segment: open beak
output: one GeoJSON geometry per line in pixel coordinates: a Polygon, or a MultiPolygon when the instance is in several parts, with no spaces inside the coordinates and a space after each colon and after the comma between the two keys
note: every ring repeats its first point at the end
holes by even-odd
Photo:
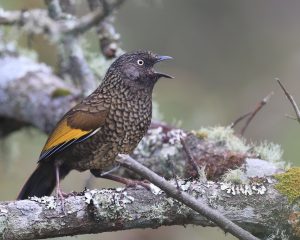
{"type": "Polygon", "coordinates": [[[157,56],[157,62],[168,60],[174,59],[172,57],[168,56],[157,56]]]}
{"type": "MultiPolygon", "coordinates": [[[[169,60],[173,59],[172,57],[168,56],[157,56],[157,58],[156,63],[167,60],[169,60]]],[[[156,76],[157,74],[159,78],[162,77],[173,79],[174,77],[170,75],[163,73],[159,72],[155,72],[156,76]]]]}

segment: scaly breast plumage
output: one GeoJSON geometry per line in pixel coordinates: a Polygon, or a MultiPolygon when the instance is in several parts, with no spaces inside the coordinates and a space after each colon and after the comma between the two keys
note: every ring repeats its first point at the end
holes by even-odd
{"type": "Polygon", "coordinates": [[[91,165],[95,168],[102,169],[113,165],[116,155],[120,153],[130,154],[135,148],[146,132],[151,122],[151,101],[140,101],[137,99],[138,103],[130,102],[132,101],[121,102],[116,99],[116,101],[110,105],[110,110],[105,123],[97,133],[79,144],[74,144],[71,156],[67,158],[72,159],[76,160],[72,162],[73,168],[80,170],[89,169],[91,165]]]}
{"type": "Polygon", "coordinates": [[[108,117],[108,124],[110,132],[115,132],[114,139],[118,141],[120,152],[126,153],[130,153],[136,146],[142,138],[149,126],[151,122],[151,107],[149,112],[149,105],[145,103],[143,104],[145,105],[131,104],[128,102],[126,107],[119,106],[112,106],[112,110],[108,117]]]}

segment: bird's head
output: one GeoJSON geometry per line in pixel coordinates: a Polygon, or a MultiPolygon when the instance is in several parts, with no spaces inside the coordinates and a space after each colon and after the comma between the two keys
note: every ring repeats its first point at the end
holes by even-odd
{"type": "Polygon", "coordinates": [[[107,77],[110,78],[117,77],[121,81],[127,85],[137,88],[152,88],[159,78],[163,77],[168,78],[174,78],[167,74],[159,72],[154,69],[154,65],[159,62],[166,60],[172,59],[172,57],[166,56],[161,56],[153,53],[149,51],[137,51],[130,53],[126,53],[122,55],[117,59],[115,61],[109,68],[107,73],[107,77]]]}

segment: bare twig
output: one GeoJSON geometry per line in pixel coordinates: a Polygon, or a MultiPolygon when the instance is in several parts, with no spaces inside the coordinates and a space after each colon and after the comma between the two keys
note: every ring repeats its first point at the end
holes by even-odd
{"type": "Polygon", "coordinates": [[[243,136],[246,130],[250,123],[259,111],[267,104],[271,97],[274,93],[272,92],[270,93],[258,103],[257,104],[254,110],[247,113],[243,115],[237,119],[231,124],[231,128],[235,127],[238,123],[249,116],[249,117],[246,122],[242,129],[241,128],[240,134],[243,136]]]}
{"type": "Polygon", "coordinates": [[[192,196],[184,192],[180,192],[179,195],[177,188],[163,178],[158,175],[152,171],[136,161],[132,158],[130,156],[121,154],[119,161],[122,166],[136,172],[164,191],[168,195],[203,215],[215,223],[226,232],[229,232],[240,239],[245,240],[259,240],[257,238],[228,219],[215,210],[202,203],[192,196]]]}
{"type": "Polygon", "coordinates": [[[235,120],[230,126],[232,128],[233,128],[240,122],[246,118],[251,114],[252,114],[252,110],[251,112],[246,113],[235,120]]]}
{"type": "Polygon", "coordinates": [[[167,161],[170,167],[172,172],[173,178],[175,180],[176,186],[178,191],[180,191],[180,187],[179,185],[177,176],[175,172],[175,167],[172,161],[168,155],[167,161]]]}
{"type": "Polygon", "coordinates": [[[293,97],[286,89],[281,82],[280,79],[277,78],[276,80],[281,88],[284,92],[287,98],[290,102],[293,108],[296,115],[296,118],[291,116],[287,116],[290,118],[296,120],[300,123],[300,113],[299,108],[296,102],[293,97]]]}
{"type": "Polygon", "coordinates": [[[186,143],[184,139],[182,137],[180,140],[184,151],[186,154],[188,159],[192,166],[195,170],[197,175],[199,178],[199,179],[203,177],[202,175],[201,177],[201,172],[202,172],[195,160],[190,151],[189,148],[186,143]]]}

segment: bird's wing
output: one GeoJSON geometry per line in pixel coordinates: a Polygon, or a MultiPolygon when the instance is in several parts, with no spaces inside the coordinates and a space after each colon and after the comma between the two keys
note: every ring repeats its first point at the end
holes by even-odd
{"type": "Polygon", "coordinates": [[[95,112],[90,111],[86,106],[81,107],[79,105],[65,115],[50,135],[40,155],[39,162],[49,157],[53,154],[61,151],[68,147],[74,143],[78,142],[83,141],[99,131],[105,122],[108,113],[108,109],[101,108],[95,112]]]}

